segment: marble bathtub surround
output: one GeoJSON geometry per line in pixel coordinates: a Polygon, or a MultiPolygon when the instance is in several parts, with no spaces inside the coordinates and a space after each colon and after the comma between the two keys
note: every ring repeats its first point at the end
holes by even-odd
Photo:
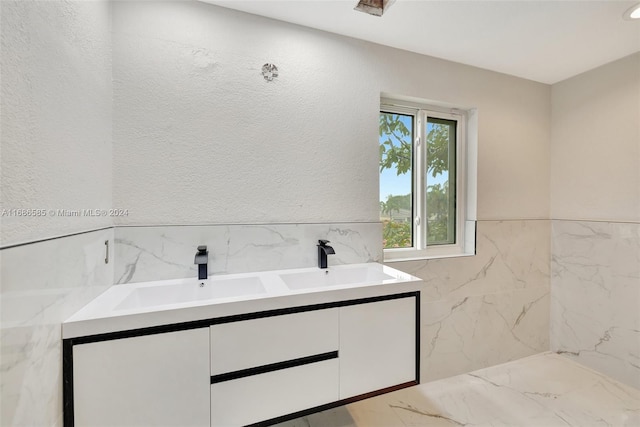
{"type": "Polygon", "coordinates": [[[640,425],[640,391],[556,354],[545,353],[469,373],[423,384],[284,423],[277,427],[435,427],[467,426],[574,427],[596,426],[635,427],[640,425]]]}
{"type": "Polygon", "coordinates": [[[421,291],[421,381],[429,381],[463,373],[549,350],[549,247],[550,223],[544,220],[520,220],[516,221],[478,221],[476,256],[470,257],[392,263],[388,265],[419,277],[425,281],[421,291]]]}
{"type": "Polygon", "coordinates": [[[109,229],[0,250],[1,275],[1,304],[0,386],[2,390],[0,426],[48,426],[55,422],[61,425],[62,391],[61,366],[61,323],[79,309],[113,284],[113,263],[105,264],[105,240],[113,241],[113,230],[109,229]]]}
{"type": "Polygon", "coordinates": [[[552,221],[551,291],[551,349],[627,384],[640,388],[640,223],[572,221],[552,221]]]}
{"type": "Polygon", "coordinates": [[[115,231],[115,283],[126,283],[190,277],[198,277],[193,260],[197,245],[207,245],[209,252],[209,274],[227,274],[282,269],[312,267],[317,265],[317,239],[329,240],[336,253],[329,258],[329,265],[336,265],[369,262],[382,262],[381,223],[328,223],[322,224],[279,224],[139,227],[117,227],[115,231]]]}

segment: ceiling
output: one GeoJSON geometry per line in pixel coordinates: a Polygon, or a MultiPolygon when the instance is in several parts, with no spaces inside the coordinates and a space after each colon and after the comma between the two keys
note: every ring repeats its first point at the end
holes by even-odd
{"type": "Polygon", "coordinates": [[[394,47],[546,83],[552,84],[640,50],[640,20],[624,20],[622,16],[636,1],[611,0],[603,1],[579,0],[497,1],[475,0],[470,1],[450,0],[397,0],[381,18],[354,11],[357,0],[204,0],[221,6],[394,47]]]}

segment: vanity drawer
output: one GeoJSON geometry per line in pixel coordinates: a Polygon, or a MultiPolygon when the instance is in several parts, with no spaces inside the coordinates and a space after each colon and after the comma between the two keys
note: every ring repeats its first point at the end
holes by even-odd
{"type": "Polygon", "coordinates": [[[210,326],[211,360],[211,375],[215,375],[292,360],[338,350],[339,340],[338,332],[339,310],[334,308],[319,310],[260,318],[210,326]]]}
{"type": "Polygon", "coordinates": [[[213,384],[211,386],[211,427],[230,427],[243,426],[337,401],[338,397],[338,389],[339,363],[337,358],[324,361],[213,384]]]}

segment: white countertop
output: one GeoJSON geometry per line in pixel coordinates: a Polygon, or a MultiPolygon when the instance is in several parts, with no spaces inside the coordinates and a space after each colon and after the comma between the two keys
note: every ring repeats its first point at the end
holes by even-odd
{"type": "Polygon", "coordinates": [[[393,268],[376,263],[331,266],[326,270],[309,268],[211,276],[204,281],[193,278],[115,285],[111,287],[68,319],[62,325],[63,339],[207,319],[277,309],[388,295],[418,290],[421,279],[393,268]],[[175,292],[206,292],[208,287],[215,287],[208,290],[217,290],[216,285],[233,289],[233,283],[254,285],[259,282],[260,291],[237,296],[218,296],[206,299],[194,299],[187,295],[175,292]],[[153,301],[143,300],[150,290],[151,294],[159,292],[165,298],[153,301]],[[325,274],[327,279],[335,277],[343,278],[337,284],[324,280],[325,274]],[[306,283],[313,283],[316,278],[314,287],[306,288],[306,283]],[[323,281],[331,284],[322,285],[323,281]]]}

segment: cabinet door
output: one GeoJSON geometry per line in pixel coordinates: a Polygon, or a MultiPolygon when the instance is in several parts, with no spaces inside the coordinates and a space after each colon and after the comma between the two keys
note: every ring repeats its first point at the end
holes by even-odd
{"type": "Polygon", "coordinates": [[[416,298],[410,297],[385,301],[342,307],[340,309],[340,400],[416,380],[416,298]]]}
{"type": "Polygon", "coordinates": [[[146,426],[208,426],[210,422],[209,328],[198,329],[75,345],[73,351],[74,415],[76,426],[146,426]]]}

